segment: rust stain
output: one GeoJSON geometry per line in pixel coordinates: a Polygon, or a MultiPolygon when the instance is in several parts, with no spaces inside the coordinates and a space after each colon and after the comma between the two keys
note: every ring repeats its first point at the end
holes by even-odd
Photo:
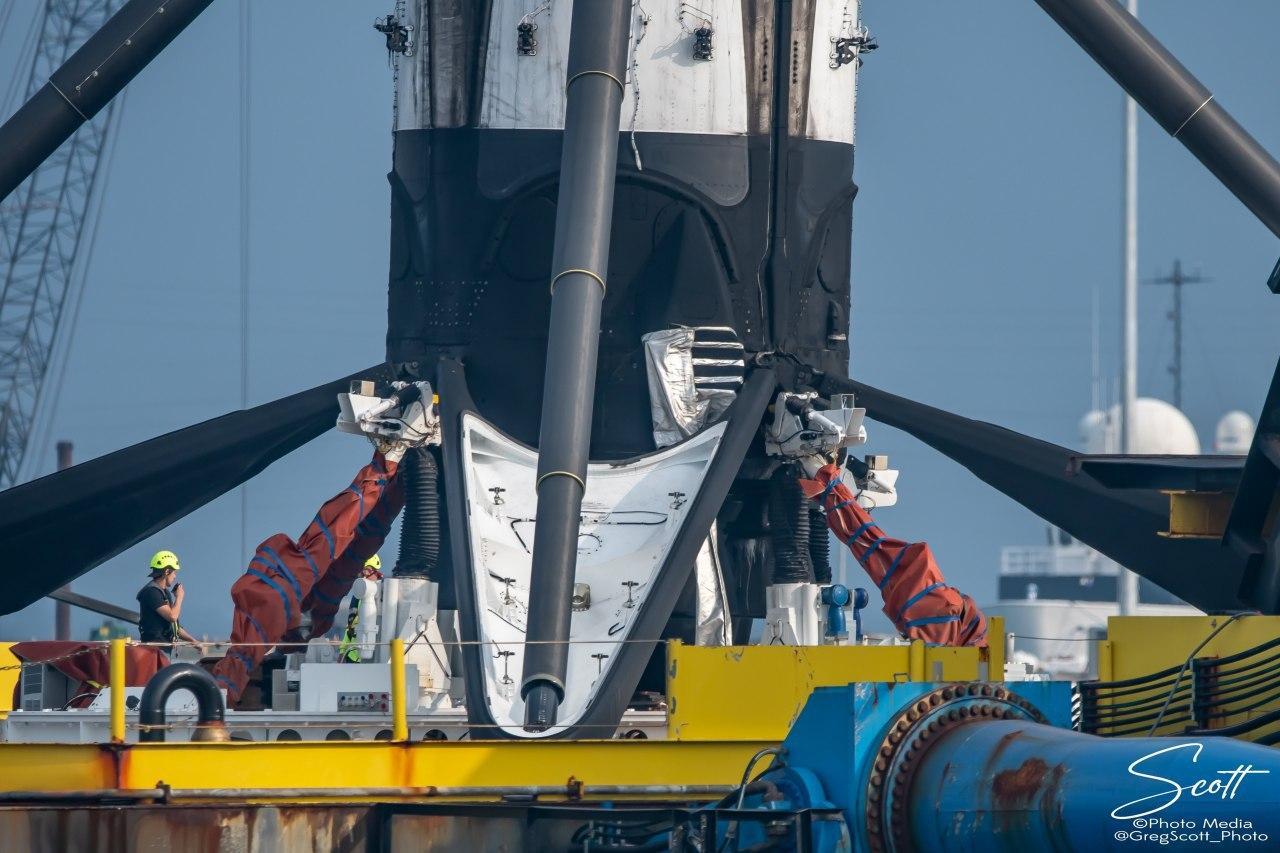
{"type": "Polygon", "coordinates": [[[113,744],[102,744],[99,750],[99,763],[104,784],[108,788],[128,788],[127,782],[129,762],[129,747],[125,745],[113,744]]]}
{"type": "Polygon", "coordinates": [[[1002,771],[995,776],[992,789],[996,806],[1003,809],[1016,809],[1026,807],[1043,789],[1047,777],[1052,777],[1049,765],[1041,758],[1029,758],[1016,769],[1002,771]]]}
{"type": "Polygon", "coordinates": [[[1066,837],[1066,828],[1064,811],[1065,803],[1061,795],[1063,779],[1066,771],[1066,765],[1059,764],[1054,767],[1041,804],[1042,813],[1046,828],[1056,837],[1066,837]]]}
{"type": "Polygon", "coordinates": [[[981,771],[980,778],[990,778],[995,771],[1000,759],[1010,746],[1022,736],[1023,732],[1019,729],[1008,733],[1001,737],[991,751],[981,771]]]}

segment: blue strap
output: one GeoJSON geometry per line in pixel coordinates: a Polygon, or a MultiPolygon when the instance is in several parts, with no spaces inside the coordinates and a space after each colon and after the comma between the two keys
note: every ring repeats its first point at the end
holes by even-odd
{"type": "Polygon", "coordinates": [[[255,664],[255,662],[245,653],[239,650],[232,650],[228,656],[233,656],[243,661],[247,670],[252,670],[255,664]]]}
{"type": "Polygon", "coordinates": [[[335,555],[336,545],[335,540],[330,530],[317,513],[314,520],[319,526],[322,532],[328,541],[329,551],[329,557],[330,561],[335,560],[335,555]]]}
{"type": "Polygon", "coordinates": [[[908,628],[920,627],[925,625],[945,623],[959,621],[960,617],[957,613],[956,615],[936,616],[926,617],[908,621],[905,627],[908,628]]]}
{"type": "Polygon", "coordinates": [[[831,493],[833,489],[841,483],[840,478],[838,477],[829,482],[820,493],[816,496],[819,501],[824,501],[827,496],[831,493]]]}
{"type": "Polygon", "coordinates": [[[318,568],[314,560],[306,549],[301,549],[300,550],[307,562],[313,574],[313,583],[318,583],[320,574],[318,568]]]}
{"type": "Polygon", "coordinates": [[[287,595],[282,587],[281,587],[266,574],[256,569],[250,568],[246,573],[250,575],[256,577],[262,581],[277,592],[281,599],[284,611],[287,619],[291,614],[291,609],[287,595]]]}
{"type": "Polygon", "coordinates": [[[275,551],[269,547],[265,546],[260,546],[260,550],[266,554],[274,563],[273,568],[281,574],[290,585],[294,591],[296,600],[300,603],[304,597],[297,579],[275,551]]]}
{"type": "Polygon", "coordinates": [[[899,611],[897,618],[902,619],[908,609],[935,589],[947,587],[944,582],[936,582],[921,590],[911,597],[908,600],[899,611]]]}
{"type": "Polygon", "coordinates": [[[313,588],[311,592],[322,601],[335,607],[341,604],[341,597],[335,598],[331,597],[321,592],[319,586],[313,588]]]}
{"type": "Polygon", "coordinates": [[[219,675],[215,675],[214,678],[228,687],[228,689],[234,691],[235,687],[234,683],[228,678],[224,676],[219,675]]]}
{"type": "Polygon", "coordinates": [[[377,535],[384,538],[389,532],[390,528],[390,524],[379,523],[371,513],[357,525],[356,531],[359,536],[377,535]]]}
{"type": "Polygon", "coordinates": [[[831,512],[836,512],[852,504],[856,503],[857,500],[855,496],[854,498],[844,500],[838,503],[831,508],[831,512]]]}
{"type": "Polygon", "coordinates": [[[247,611],[241,611],[249,622],[252,627],[256,630],[260,638],[264,642],[271,642],[265,631],[253,615],[247,611]]]}
{"type": "Polygon", "coordinates": [[[360,498],[360,516],[363,520],[365,516],[365,493],[360,491],[360,489],[356,488],[356,484],[354,483],[346,487],[351,491],[356,493],[356,497],[360,498]]]}
{"type": "Polygon", "coordinates": [[[982,615],[981,613],[977,613],[963,631],[967,632],[966,633],[970,631],[981,621],[982,615]]]}
{"type": "Polygon", "coordinates": [[[910,546],[904,546],[893,559],[884,575],[878,585],[878,589],[883,590],[890,578],[897,569],[905,554],[910,546]]]}
{"type": "Polygon", "coordinates": [[[875,539],[860,558],[858,558],[860,562],[864,562],[869,559],[872,554],[877,550],[886,537],[881,536],[875,539]]]}
{"type": "Polygon", "coordinates": [[[846,540],[846,545],[850,546],[868,529],[874,525],[874,521],[868,520],[855,530],[846,540]]]}

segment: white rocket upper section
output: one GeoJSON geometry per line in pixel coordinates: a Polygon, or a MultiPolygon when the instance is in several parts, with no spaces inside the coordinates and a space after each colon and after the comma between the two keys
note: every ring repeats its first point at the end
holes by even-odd
{"type": "MultiPolygon", "coordinates": [[[[762,97],[772,98],[773,45],[767,44],[767,21],[744,22],[743,0],[700,0],[695,4],[673,0],[646,0],[633,6],[631,59],[619,129],[625,131],[727,135],[745,135],[767,124],[768,119],[752,121],[751,82],[762,97]],[[693,57],[694,32],[709,18],[714,56],[709,61],[693,57]],[[748,68],[748,57],[754,53],[756,66],[748,68]]],[[[564,120],[566,71],[573,0],[492,0],[476,124],[493,129],[562,129],[564,120]],[[518,25],[523,21],[535,24],[536,55],[524,55],[518,48],[518,25]]],[[[803,20],[805,4],[797,4],[791,49],[793,71],[792,134],[813,139],[853,144],[857,62],[830,68],[833,40],[857,30],[858,0],[814,0],[811,24],[803,20]],[[802,116],[804,127],[799,133],[794,119],[802,116]],[[796,67],[807,68],[808,74],[796,73],[796,67]]],[[[437,13],[428,20],[429,0],[410,0],[403,9],[414,46],[411,56],[394,56],[397,69],[397,130],[456,127],[464,124],[462,99],[449,95],[458,74],[470,75],[474,69],[450,67],[453,56],[443,55],[441,45],[456,45],[465,34],[448,32],[458,21],[437,13]]]]}
{"type": "Polygon", "coordinates": [[[832,46],[836,38],[854,36],[859,26],[859,2],[855,0],[816,0],[812,31],[813,46],[810,55],[810,80],[805,138],[843,142],[853,145],[855,130],[855,116],[858,62],[835,68],[830,67],[832,46]]]}

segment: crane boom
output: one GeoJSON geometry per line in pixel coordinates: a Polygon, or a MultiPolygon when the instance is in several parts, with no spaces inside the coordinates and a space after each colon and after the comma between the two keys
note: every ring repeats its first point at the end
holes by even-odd
{"type": "MultiPolygon", "coordinates": [[[[0,207],[0,488],[16,484],[29,442],[78,263],[83,263],[82,250],[92,200],[99,181],[103,155],[119,106],[112,102],[48,157],[0,207]]],[[[119,9],[124,0],[45,0],[39,13],[42,18],[26,86],[26,99],[31,98],[60,66],[119,9]]]]}

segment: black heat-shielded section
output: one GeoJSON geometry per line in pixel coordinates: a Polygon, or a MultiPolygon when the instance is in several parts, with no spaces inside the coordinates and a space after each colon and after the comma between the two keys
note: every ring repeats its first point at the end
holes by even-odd
{"type": "MultiPolygon", "coordinates": [[[[778,383],[771,368],[752,369],[738,398],[724,416],[729,423],[684,524],[678,532],[629,633],[629,638],[654,642],[624,642],[584,718],[554,736],[558,738],[601,737],[600,732],[619,723],[662,636],[691,575],[698,552],[726,498],[760,426],[766,408],[778,383]]],[[[484,697],[483,655],[487,652],[477,643],[479,618],[470,547],[462,449],[462,418],[468,413],[482,417],[471,394],[462,363],[442,358],[437,369],[437,388],[440,398],[446,503],[467,697],[484,697]]],[[[467,701],[469,720],[482,737],[504,737],[484,701],[467,701]]]]}
{"type": "Polygon", "coordinates": [[[1278,363],[1258,420],[1258,426],[1246,460],[1228,520],[1223,542],[1246,563],[1241,592],[1242,599],[1265,613],[1280,613],[1280,527],[1275,522],[1280,505],[1280,361],[1278,363]]]}
{"type": "Polygon", "coordinates": [[[1206,611],[1237,610],[1249,606],[1238,594],[1246,565],[1241,557],[1215,540],[1172,538],[1159,534],[1168,530],[1169,498],[1155,489],[1109,489],[1075,465],[1080,453],[991,424],[940,410],[858,382],[828,377],[820,384],[824,394],[851,393],[873,419],[906,432],[969,469],[975,475],[1055,526],[1190,604],[1206,611]]]}
{"type": "MultiPolygon", "coordinates": [[[[644,171],[637,171],[628,135],[620,134],[607,290],[603,307],[591,450],[593,460],[628,458],[654,449],[642,335],[675,325],[732,327],[749,353],[783,350],[831,375],[847,376],[848,348],[852,146],[797,138],[788,139],[788,181],[773,187],[769,137],[636,133],[644,171]],[[775,188],[788,215],[781,226],[771,216],[775,188]]],[[[462,359],[479,414],[523,443],[537,445],[549,312],[560,131],[464,128],[397,132],[392,187],[392,225],[387,352],[391,363],[462,359]]]]}
{"type": "Polygon", "coordinates": [[[34,602],[253,477],[273,462],[332,428],[338,414],[336,395],[349,389],[351,379],[390,379],[390,369],[383,364],[352,375],[248,410],[234,412],[150,440],[0,492],[0,537],[8,564],[14,567],[0,591],[0,613],[12,613],[34,602]]]}
{"type": "Polygon", "coordinates": [[[1238,487],[1245,461],[1243,456],[1215,455],[1099,455],[1080,454],[1073,461],[1073,470],[1089,475],[1106,487],[1112,489],[1143,489],[1212,492],[1235,492],[1238,487]]]}

